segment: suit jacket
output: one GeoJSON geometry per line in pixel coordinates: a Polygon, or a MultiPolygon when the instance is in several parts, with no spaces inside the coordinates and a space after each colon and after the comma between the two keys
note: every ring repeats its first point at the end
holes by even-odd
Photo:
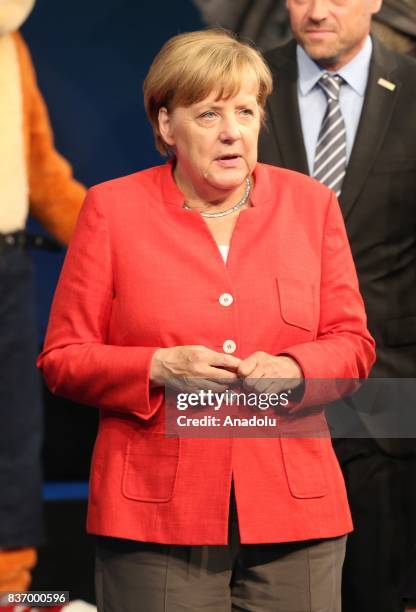
{"type": "MultiPolygon", "coordinates": [[[[369,329],[376,341],[377,359],[371,375],[375,377],[416,377],[416,96],[416,63],[413,59],[393,53],[374,39],[368,83],[363,108],[340,199],[341,206],[367,312],[369,329]],[[392,90],[382,86],[380,78],[393,84],[392,90]]],[[[292,41],[286,46],[272,50],[266,56],[273,73],[276,86],[268,104],[268,124],[260,139],[260,160],[308,174],[308,170],[298,107],[297,83],[296,43],[292,41]]],[[[392,440],[378,440],[385,451],[395,453],[404,451],[405,444],[392,440]]],[[[367,419],[367,427],[377,426],[377,416],[367,419]]],[[[400,410],[400,400],[392,396],[391,406],[400,410]]],[[[377,395],[370,410],[377,414],[377,395]]]]}
{"type": "Polygon", "coordinates": [[[90,532],[139,540],[179,544],[223,544],[227,543],[230,482],[234,480],[242,543],[275,542],[336,536],[352,528],[343,481],[329,438],[217,439],[165,438],[163,389],[148,389],[151,358],[158,347],[199,344],[221,352],[229,339],[235,343],[235,355],[244,358],[260,349],[271,354],[288,353],[300,363],[306,378],[365,377],[374,359],[373,342],[365,326],[365,315],[343,222],[335,196],[328,189],[303,175],[259,164],[256,168],[251,208],[240,212],[226,265],[201,215],[182,209],[183,197],[173,180],[171,163],[93,187],[88,196],[64,265],[53,304],[44,351],[39,360],[49,387],[56,393],[100,408],[100,426],[93,457],[88,524],[90,532]],[[223,305],[220,299],[227,292],[235,299],[223,305]]]}

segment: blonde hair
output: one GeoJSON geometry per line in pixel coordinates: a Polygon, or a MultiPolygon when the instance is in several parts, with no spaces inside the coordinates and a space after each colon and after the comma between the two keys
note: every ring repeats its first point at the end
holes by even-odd
{"type": "Polygon", "coordinates": [[[145,109],[154,133],[156,148],[163,154],[167,154],[171,151],[160,134],[158,117],[160,108],[166,107],[169,112],[176,106],[188,106],[202,100],[214,91],[218,93],[218,98],[228,98],[238,93],[241,87],[243,79],[250,71],[258,82],[257,101],[262,112],[262,117],[267,97],[272,92],[272,77],[269,69],[259,52],[248,43],[240,42],[233,33],[219,27],[177,35],[167,41],[155,58],[145,79],[143,88],[145,109]]]}

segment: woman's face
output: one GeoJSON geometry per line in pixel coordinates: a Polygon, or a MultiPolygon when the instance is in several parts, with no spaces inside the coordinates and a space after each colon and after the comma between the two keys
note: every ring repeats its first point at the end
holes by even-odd
{"type": "Polygon", "coordinates": [[[159,122],[161,133],[166,143],[175,149],[177,160],[175,173],[182,186],[186,185],[191,190],[199,194],[222,191],[228,192],[240,187],[247,176],[252,172],[257,160],[257,148],[261,114],[257,101],[258,85],[256,80],[248,76],[243,80],[241,88],[235,96],[228,99],[218,99],[215,91],[201,101],[187,107],[177,106],[169,114],[165,108],[159,112],[159,122]]]}

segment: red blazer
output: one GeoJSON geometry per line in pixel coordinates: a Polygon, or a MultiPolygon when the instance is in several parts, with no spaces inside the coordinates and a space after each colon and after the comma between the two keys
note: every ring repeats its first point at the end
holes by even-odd
{"type": "Polygon", "coordinates": [[[327,378],[366,377],[374,359],[374,343],[366,328],[366,318],[341,214],[335,196],[325,187],[301,174],[261,164],[256,166],[251,208],[240,212],[226,265],[200,214],[182,209],[183,197],[172,179],[171,163],[92,187],[87,197],[67,255],[54,300],[44,351],[38,359],[48,385],[56,394],[100,408],[100,425],[93,455],[87,530],[95,534],[172,544],[223,544],[227,543],[230,484],[234,480],[242,543],[264,543],[336,536],[348,532],[352,527],[342,476],[329,438],[287,439],[181,439],[164,437],[163,391],[149,389],[149,366],[156,348],[197,343],[221,352],[227,339],[236,344],[235,356],[243,358],[258,350],[292,355],[300,364],[306,377],[327,378]],[[230,306],[221,305],[218,298],[228,292],[235,298],[230,306]]]}

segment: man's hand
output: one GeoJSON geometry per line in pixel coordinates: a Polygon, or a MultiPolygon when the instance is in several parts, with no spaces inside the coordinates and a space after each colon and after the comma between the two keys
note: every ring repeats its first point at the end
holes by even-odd
{"type": "Polygon", "coordinates": [[[233,382],[238,379],[237,370],[242,360],[228,354],[220,353],[199,345],[191,345],[159,349],[154,353],[151,365],[150,376],[152,387],[167,385],[181,390],[192,391],[204,389],[210,389],[215,392],[224,391],[233,382]]]}
{"type": "Polygon", "coordinates": [[[244,387],[257,393],[278,393],[285,390],[294,389],[302,383],[304,377],[301,369],[298,363],[292,358],[288,356],[274,356],[262,351],[257,351],[242,361],[237,370],[238,377],[244,380],[244,387]]]}

